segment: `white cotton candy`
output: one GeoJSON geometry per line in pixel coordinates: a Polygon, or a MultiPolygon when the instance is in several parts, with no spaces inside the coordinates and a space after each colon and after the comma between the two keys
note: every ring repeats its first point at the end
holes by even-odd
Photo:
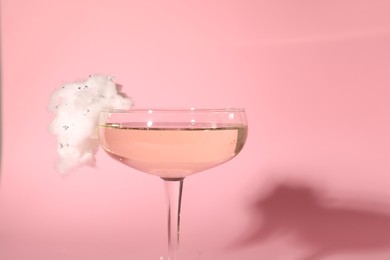
{"type": "Polygon", "coordinates": [[[98,150],[99,146],[97,138],[97,127],[100,110],[107,108],[126,109],[131,108],[133,104],[132,100],[120,91],[119,87],[114,82],[112,77],[101,75],[94,75],[83,81],[79,81],[65,84],[53,92],[51,96],[48,109],[57,114],[50,125],[50,130],[57,138],[57,146],[58,160],[57,167],[60,173],[66,173],[82,165],[95,166],[95,155],[98,150]]]}

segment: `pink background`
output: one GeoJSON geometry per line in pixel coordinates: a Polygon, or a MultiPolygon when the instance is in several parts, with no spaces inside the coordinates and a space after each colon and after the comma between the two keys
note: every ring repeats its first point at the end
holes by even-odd
{"type": "Polygon", "coordinates": [[[0,197],[0,260],[157,259],[166,252],[165,212],[162,180],[140,173],[116,163],[100,151],[97,168],[81,168],[64,179],[54,170],[56,140],[48,132],[48,125],[54,116],[46,111],[50,93],[64,83],[99,73],[112,74],[139,106],[246,107],[250,128],[247,145],[238,157],[224,165],[185,179],[182,221],[182,260],[240,259],[305,260],[388,260],[390,254],[390,0],[295,1],[183,1],[73,0],[63,1],[41,0],[1,0],[1,14],[3,146],[0,197]]]}

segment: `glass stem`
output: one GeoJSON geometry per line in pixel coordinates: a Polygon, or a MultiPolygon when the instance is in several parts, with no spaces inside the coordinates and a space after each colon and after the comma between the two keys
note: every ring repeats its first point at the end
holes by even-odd
{"type": "Polygon", "coordinates": [[[168,213],[168,253],[169,255],[168,260],[179,260],[179,245],[180,223],[180,216],[181,200],[183,184],[183,178],[176,178],[174,179],[163,179],[164,181],[166,197],[168,213]]]}

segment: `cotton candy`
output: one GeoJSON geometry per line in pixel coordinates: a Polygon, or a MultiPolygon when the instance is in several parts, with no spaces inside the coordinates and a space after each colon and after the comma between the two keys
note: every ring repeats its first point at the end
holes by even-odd
{"type": "Polygon", "coordinates": [[[55,135],[57,139],[57,151],[58,157],[57,168],[60,173],[67,173],[81,166],[85,165],[94,166],[96,160],[95,156],[99,148],[97,136],[97,126],[100,111],[107,108],[124,109],[130,109],[133,103],[132,99],[120,91],[120,87],[114,83],[113,77],[102,75],[93,75],[84,80],[64,84],[52,93],[48,107],[49,111],[56,114],[49,127],[51,133],[55,135]]]}

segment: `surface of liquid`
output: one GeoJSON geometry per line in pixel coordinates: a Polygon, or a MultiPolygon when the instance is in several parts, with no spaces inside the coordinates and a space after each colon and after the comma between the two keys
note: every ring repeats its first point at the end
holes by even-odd
{"type": "Polygon", "coordinates": [[[189,126],[183,127],[179,125],[166,127],[167,124],[161,124],[165,127],[140,127],[133,124],[125,124],[108,124],[99,126],[99,141],[104,150],[111,156],[117,160],[129,166],[138,170],[165,178],[183,178],[194,173],[216,166],[231,159],[240,152],[245,142],[247,135],[247,127],[240,125],[217,125],[213,127],[189,126]]]}

